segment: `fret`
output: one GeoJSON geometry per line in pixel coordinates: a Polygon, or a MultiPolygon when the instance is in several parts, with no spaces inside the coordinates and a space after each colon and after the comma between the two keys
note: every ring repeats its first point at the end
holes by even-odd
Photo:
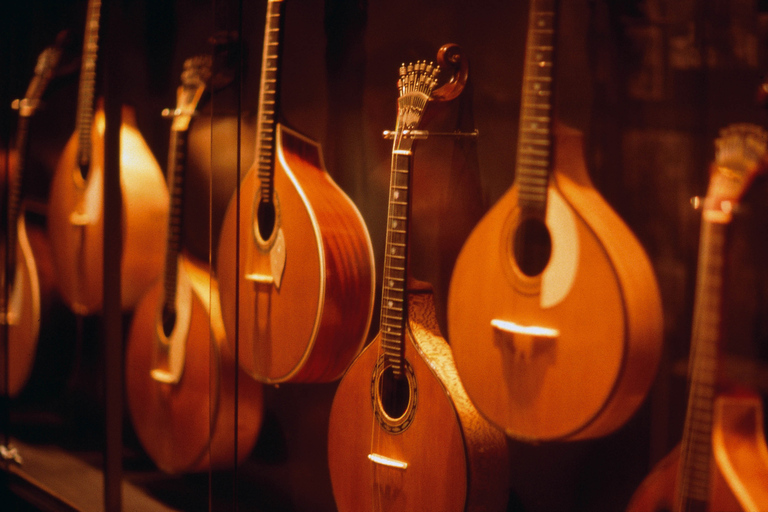
{"type": "Polygon", "coordinates": [[[522,166],[531,166],[540,167],[546,169],[549,164],[549,160],[538,159],[532,158],[518,157],[518,163],[522,166]]]}
{"type": "Polygon", "coordinates": [[[532,147],[528,146],[527,146],[520,149],[520,153],[522,154],[540,156],[547,157],[549,156],[549,152],[542,150],[538,150],[532,147]]]}
{"type": "Polygon", "coordinates": [[[551,140],[548,138],[531,138],[523,136],[520,141],[520,144],[529,144],[550,147],[551,145],[551,140]]]}
{"type": "Polygon", "coordinates": [[[527,36],[518,135],[517,158],[515,169],[515,182],[518,188],[517,193],[522,215],[543,215],[546,209],[548,179],[552,162],[551,152],[552,105],[551,101],[554,78],[554,47],[556,29],[555,0],[531,0],[527,32],[527,36]]]}
{"type": "Polygon", "coordinates": [[[551,122],[551,117],[547,116],[539,116],[527,114],[523,114],[522,119],[532,121],[547,123],[551,122]]]}

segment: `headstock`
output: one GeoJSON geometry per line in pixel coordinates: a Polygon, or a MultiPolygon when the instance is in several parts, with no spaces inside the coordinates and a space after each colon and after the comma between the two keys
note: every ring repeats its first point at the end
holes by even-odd
{"type": "Polygon", "coordinates": [[[711,172],[709,185],[704,206],[704,215],[715,221],[726,222],[730,221],[731,213],[756,176],[765,171],[768,164],[768,132],[756,125],[744,123],[730,125],[720,131],[720,136],[715,142],[716,150],[711,172]]]}
{"type": "Polygon", "coordinates": [[[31,117],[39,106],[40,100],[58,65],[63,51],[63,47],[68,36],[67,31],[62,31],[58,36],[55,44],[42,51],[37,60],[33,77],[28,87],[23,99],[14,101],[12,107],[19,110],[19,115],[23,117],[31,117]]]}
{"type": "Polygon", "coordinates": [[[177,92],[177,104],[176,109],[173,113],[173,129],[179,131],[187,129],[190,121],[205,90],[207,84],[211,76],[212,59],[208,54],[187,59],[184,63],[184,68],[180,78],[182,83],[177,92]]]}
{"type": "Polygon", "coordinates": [[[439,67],[425,61],[418,61],[407,65],[403,64],[400,68],[400,77],[398,81],[398,88],[400,92],[398,103],[397,131],[416,129],[423,118],[424,111],[431,94],[437,82],[437,76],[440,71],[439,67]]]}

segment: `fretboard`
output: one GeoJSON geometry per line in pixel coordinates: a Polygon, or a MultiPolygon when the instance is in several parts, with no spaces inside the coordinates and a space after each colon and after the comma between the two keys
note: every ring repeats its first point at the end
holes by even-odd
{"type": "Polygon", "coordinates": [[[518,202],[524,214],[543,216],[546,206],[547,186],[552,160],[553,75],[554,53],[556,37],[556,0],[531,0],[524,66],[515,177],[518,193],[518,202]]]}
{"type": "Polygon", "coordinates": [[[721,335],[721,304],[722,296],[726,223],[709,221],[705,218],[702,222],[700,244],[689,371],[690,389],[681,452],[681,461],[678,473],[678,494],[676,498],[676,512],[687,512],[703,510],[709,498],[709,487],[713,406],[717,372],[718,347],[721,335]]]}
{"type": "Polygon", "coordinates": [[[380,331],[382,349],[396,376],[400,375],[402,370],[405,341],[405,333],[407,317],[407,299],[406,295],[410,206],[410,174],[413,139],[404,138],[399,134],[395,142],[392,157],[389,194],[382,292],[380,331]]]}
{"type": "Polygon", "coordinates": [[[101,7],[101,0],[89,0],[85,29],[82,56],[77,113],[78,153],[78,164],[83,178],[87,177],[91,156],[91,130],[94,112],[94,97],[96,74],[96,65],[98,49],[100,11],[101,7]]]}
{"type": "Polygon", "coordinates": [[[261,202],[272,203],[274,173],[275,141],[276,125],[279,103],[280,86],[279,81],[279,71],[280,65],[283,0],[269,0],[267,6],[267,12],[264,36],[258,112],[256,155],[258,172],[261,184],[260,188],[261,202]]]}
{"type": "Polygon", "coordinates": [[[179,129],[171,128],[168,167],[168,182],[170,194],[170,207],[164,273],[164,281],[165,297],[164,308],[167,313],[175,310],[176,291],[177,285],[178,257],[180,251],[182,226],[186,150],[188,133],[187,129],[179,129]]]}

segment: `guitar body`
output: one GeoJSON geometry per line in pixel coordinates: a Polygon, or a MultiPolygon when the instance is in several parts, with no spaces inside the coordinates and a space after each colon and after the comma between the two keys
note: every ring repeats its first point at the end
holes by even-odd
{"type": "Polygon", "coordinates": [[[278,124],[274,176],[276,226],[269,240],[264,241],[254,235],[260,180],[254,169],[245,175],[240,190],[239,230],[236,202],[233,198],[226,212],[219,241],[217,261],[224,323],[230,344],[239,335],[239,365],[257,380],[270,383],[290,381],[303,382],[331,381],[339,378],[361,347],[368,332],[373,304],[374,278],[372,249],[366,226],[356,207],[324,170],[319,145],[278,124]],[[239,303],[239,324],[235,316],[235,302],[239,303]],[[246,279],[248,274],[257,274],[266,278],[246,279]],[[239,238],[239,267],[236,247],[239,238]]]}
{"type": "Polygon", "coordinates": [[[448,346],[438,331],[431,292],[422,291],[409,293],[409,322],[405,358],[412,371],[415,393],[405,414],[407,427],[398,433],[380,424],[374,409],[373,382],[381,355],[381,337],[380,333],[354,362],[342,379],[336,393],[330,414],[328,456],[334,494],[339,512],[390,511],[410,510],[446,512],[450,511],[501,510],[506,506],[508,465],[506,442],[502,433],[485,421],[473,407],[462,387],[448,346]],[[407,463],[406,469],[377,464],[367,458],[372,453],[407,463]]]}
{"type": "MultiPolygon", "coordinates": [[[[33,366],[36,353],[41,320],[41,289],[37,266],[30,241],[27,235],[25,217],[22,211],[17,220],[16,266],[13,286],[8,289],[8,304],[3,316],[7,326],[3,325],[0,335],[7,336],[3,350],[0,350],[0,369],[8,368],[7,380],[4,378],[0,379],[0,391],[3,395],[16,396],[26,384],[33,366]],[[7,352],[8,363],[3,360],[7,352]],[[4,389],[7,382],[8,389],[4,389]]],[[[5,244],[3,244],[3,254],[5,250],[5,244]]]]}
{"type": "Polygon", "coordinates": [[[469,396],[483,415],[513,437],[529,440],[575,439],[602,436],[618,428],[631,416],[643,400],[655,374],[661,350],[663,324],[659,292],[649,259],[631,232],[590,183],[584,164],[581,133],[559,125],[555,133],[555,166],[547,188],[548,199],[545,223],[551,239],[551,255],[542,273],[531,277],[520,270],[514,256],[514,238],[520,222],[517,187],[513,186],[478,224],[464,245],[453,272],[448,301],[449,336],[460,375],[469,396]]]}
{"type": "MultiPolygon", "coordinates": [[[[706,510],[713,512],[755,512],[768,510],[768,454],[763,427],[763,409],[759,398],[751,396],[719,396],[715,401],[714,421],[712,439],[712,450],[713,454],[709,498],[706,510]]],[[[634,494],[627,508],[627,512],[646,512],[675,511],[674,504],[677,487],[677,475],[680,462],[680,446],[661,461],[634,494]]]]}
{"type": "MultiPolygon", "coordinates": [[[[69,307],[77,314],[86,315],[99,312],[103,299],[103,218],[104,112],[99,108],[94,117],[91,141],[92,148],[91,163],[86,180],[82,177],[77,162],[78,138],[76,133],[67,143],[52,180],[49,207],[49,235],[53,251],[61,295],[69,307]]],[[[122,236],[121,303],[124,310],[130,310],[162,270],[169,201],[163,174],[146,143],[134,125],[125,119],[132,119],[132,113],[124,106],[123,121],[120,131],[120,179],[122,194],[122,236]]]]}
{"type": "Polygon", "coordinates": [[[249,454],[255,444],[262,421],[263,403],[261,385],[240,372],[237,397],[235,393],[236,363],[226,343],[220,314],[217,284],[203,265],[182,256],[179,263],[177,302],[177,321],[170,338],[181,335],[184,362],[180,380],[176,383],[161,382],[153,378],[152,372],[156,364],[154,349],[161,331],[160,319],[164,296],[163,281],[159,280],[140,301],[135,312],[126,350],[126,383],[128,408],[136,432],[146,451],[160,469],[170,474],[229,468],[249,454]],[[238,411],[238,424],[234,423],[236,406],[238,411]],[[237,438],[237,453],[233,452],[237,438]]]}

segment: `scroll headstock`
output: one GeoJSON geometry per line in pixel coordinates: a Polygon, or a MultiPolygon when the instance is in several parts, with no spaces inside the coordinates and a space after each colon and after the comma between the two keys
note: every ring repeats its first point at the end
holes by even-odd
{"type": "Polygon", "coordinates": [[[464,89],[468,78],[469,68],[469,62],[459,45],[451,43],[442,46],[438,51],[437,62],[439,67],[452,73],[450,79],[432,92],[432,100],[443,102],[452,100],[458,97],[464,89]]]}
{"type": "Polygon", "coordinates": [[[173,114],[173,129],[179,131],[188,129],[192,117],[211,77],[212,58],[208,54],[187,59],[184,64],[184,68],[180,78],[182,83],[177,92],[177,105],[173,114]]]}
{"type": "Polygon", "coordinates": [[[711,172],[709,185],[704,206],[704,214],[709,215],[712,220],[729,221],[731,213],[749,187],[755,177],[765,171],[768,164],[768,132],[756,125],[743,123],[730,125],[720,131],[720,136],[715,142],[716,150],[711,172]]]}

